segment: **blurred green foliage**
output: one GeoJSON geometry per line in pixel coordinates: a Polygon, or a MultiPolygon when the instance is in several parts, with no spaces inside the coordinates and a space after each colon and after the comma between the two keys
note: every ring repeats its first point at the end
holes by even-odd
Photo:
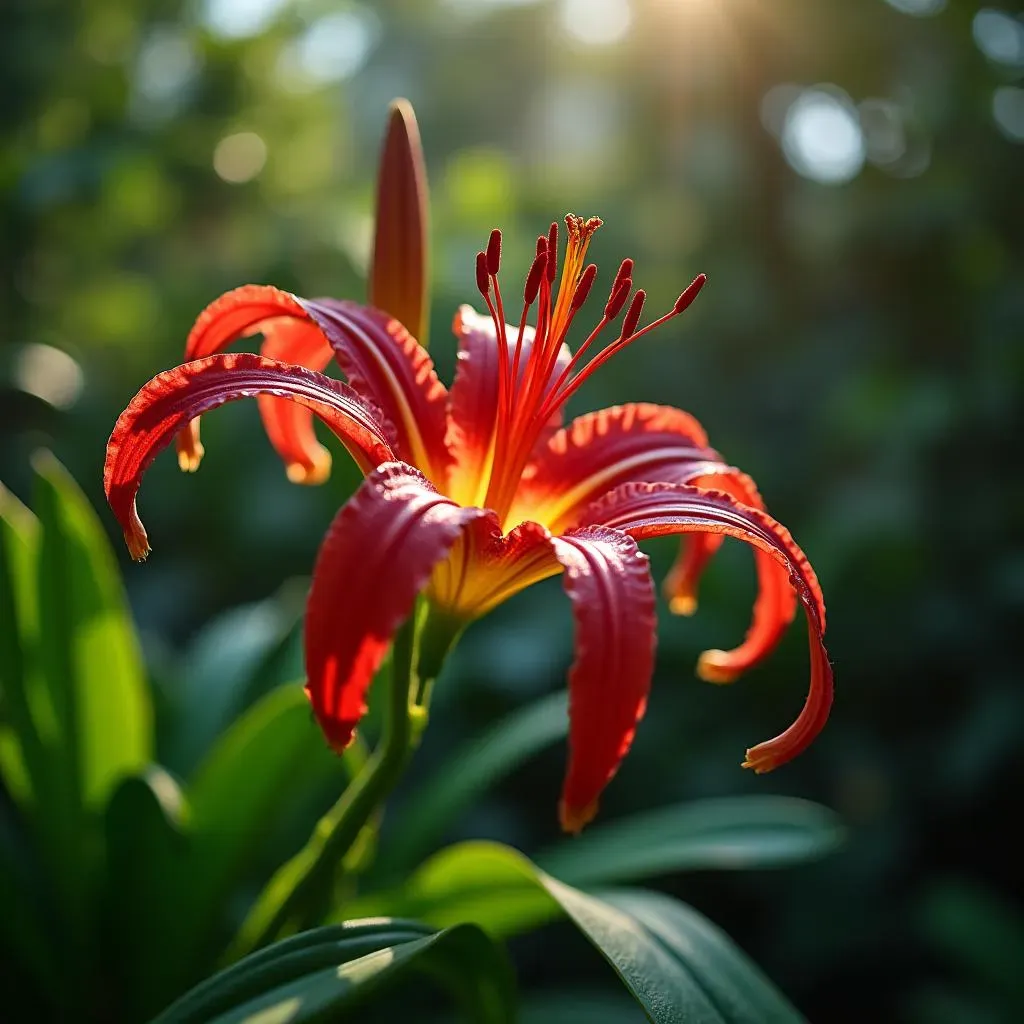
{"type": "MultiPolygon", "coordinates": [[[[708,575],[695,620],[661,619],[658,677],[636,747],[604,801],[605,818],[698,796],[772,792],[812,797],[838,809],[852,828],[846,853],[796,874],[670,878],[668,884],[732,933],[812,1020],[1017,1021],[1021,995],[995,952],[1022,929],[1018,853],[1007,837],[1024,760],[1019,628],[1024,602],[1022,431],[1024,286],[1019,8],[1003,3],[1006,21],[978,21],[980,4],[966,0],[637,0],[593,6],[632,13],[623,37],[600,45],[578,3],[417,0],[182,3],[178,0],[12,0],[0,39],[0,332],[0,478],[25,495],[29,452],[49,444],[99,505],[103,443],[116,415],[146,378],[176,361],[193,316],[222,290],[252,279],[314,294],[362,297],[375,157],[387,100],[407,94],[419,113],[432,181],[435,285],[432,353],[446,376],[454,359],[445,328],[458,302],[472,300],[472,255],[495,224],[503,227],[508,271],[525,270],[536,232],[568,209],[606,219],[592,251],[607,274],[628,254],[658,309],[700,270],[711,283],[676,329],[635,348],[584,390],[578,409],[634,399],[671,402],[697,414],[721,452],[755,476],[772,509],[808,551],[825,588],[838,692],[832,723],[810,753],[775,775],[755,780],[737,769],[741,750],[789,722],[801,699],[806,655],[798,634],[749,679],[726,691],[699,685],[691,668],[702,647],[727,646],[746,628],[752,574],[743,552],[724,550],[708,575]],[[797,121],[797,89],[816,85],[819,120],[797,121]]],[[[213,737],[237,714],[177,668],[178,650],[218,610],[246,603],[249,637],[275,639],[240,656],[297,663],[289,610],[262,626],[259,611],[285,580],[308,572],[319,537],[356,478],[338,458],[334,479],[318,491],[290,487],[257,427],[254,408],[231,408],[208,418],[206,463],[196,479],[180,479],[170,457],[155,464],[141,498],[156,554],[126,577],[158,695],[213,737]]],[[[469,632],[442,682],[417,767],[425,773],[503,714],[559,687],[570,655],[569,617],[556,584],[514,602],[469,632]]],[[[557,745],[493,787],[444,838],[495,837],[530,851],[550,845],[563,755],[557,745]]],[[[604,985],[585,950],[551,965],[558,932],[516,941],[520,975],[532,989],[604,985]]],[[[195,766],[189,740],[156,737],[157,754],[178,773],[195,766]]],[[[669,546],[651,545],[656,566],[668,567],[669,546]]]]}

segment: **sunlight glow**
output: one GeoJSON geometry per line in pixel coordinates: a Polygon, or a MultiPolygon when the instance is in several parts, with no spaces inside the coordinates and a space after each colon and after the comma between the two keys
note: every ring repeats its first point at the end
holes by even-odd
{"type": "Polygon", "coordinates": [[[267,145],[260,136],[252,132],[241,132],[224,137],[218,142],[213,155],[213,167],[218,176],[228,183],[239,184],[252,180],[262,169],[267,159],[267,145]]]}
{"type": "Polygon", "coordinates": [[[975,42],[983,54],[991,61],[1012,67],[1024,67],[1024,23],[1003,11],[987,8],[977,12],[972,23],[972,31],[975,42]]]}
{"type": "Polygon", "coordinates": [[[629,0],[562,0],[561,19],[566,33],[585,45],[604,46],[618,42],[626,36],[632,24],[632,12],[629,0]]]}
{"type": "Polygon", "coordinates": [[[791,166],[803,176],[826,184],[841,184],[852,180],[862,169],[865,159],[865,144],[856,110],[845,93],[833,87],[819,86],[804,91],[787,112],[782,131],[783,150],[791,166]]]}
{"type": "Polygon", "coordinates": [[[307,30],[283,49],[278,61],[277,72],[285,87],[296,92],[349,78],[360,70],[375,46],[380,32],[379,20],[370,12],[362,10],[347,10],[328,14],[313,22],[307,30]]]}
{"type": "Polygon", "coordinates": [[[261,33],[270,26],[289,0],[204,0],[201,16],[203,24],[216,35],[226,39],[240,39],[253,37],[261,33]]]}
{"type": "Polygon", "coordinates": [[[947,0],[886,0],[890,5],[901,12],[912,16],[921,17],[931,16],[939,13],[947,6],[947,0]]]}
{"type": "Polygon", "coordinates": [[[84,386],[84,375],[78,363],[68,354],[54,347],[40,343],[29,343],[22,348],[14,363],[14,381],[19,389],[35,396],[57,408],[64,409],[74,404],[84,386]]]}
{"type": "Polygon", "coordinates": [[[993,116],[1002,133],[1011,141],[1020,143],[1024,141],[1024,89],[1011,86],[1004,86],[995,90],[993,97],[992,108],[993,116]]]}

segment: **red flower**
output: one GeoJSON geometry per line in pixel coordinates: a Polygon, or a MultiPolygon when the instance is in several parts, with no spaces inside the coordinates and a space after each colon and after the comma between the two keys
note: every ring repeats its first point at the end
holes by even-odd
{"type": "MultiPolygon", "coordinates": [[[[598,220],[569,216],[563,255],[556,225],[538,239],[518,326],[507,325],[498,280],[501,238],[496,230],[476,262],[477,285],[489,317],[462,306],[453,321],[460,354],[450,391],[439,381],[428,353],[395,316],[348,300],[304,300],[270,286],[245,286],[221,296],[200,315],[186,343],[187,362],[150,380],[119,418],[108,445],[105,489],[133,558],[144,559],[150,548],[134,503],[143,473],[158,451],[177,438],[181,467],[194,471],[202,455],[197,417],[223,402],[256,395],[269,437],[294,482],[319,483],[329,472],[330,456],[313,435],[313,414],[327,424],[355,459],[367,478],[331,524],[316,561],[305,626],[307,691],[318,721],[336,750],[348,744],[365,709],[365,692],[394,634],[424,592],[434,620],[455,631],[530,584],[560,573],[576,617],[576,660],[570,672],[570,751],[559,814],[564,828],[576,832],[595,814],[598,798],[627,751],[646,704],[655,653],[655,593],[640,539],[669,533],[684,535],[684,548],[665,588],[674,611],[693,613],[698,576],[725,536],[735,537],[753,546],[760,588],[749,632],[735,650],[704,652],[697,673],[712,682],[729,682],[770,653],[801,602],[810,634],[811,688],[797,720],[781,734],[748,750],[745,765],[763,773],[804,751],[826,722],[832,696],[832,675],[822,640],[826,618],[821,591],[808,561],[787,531],[767,514],[751,478],[723,462],[694,418],[676,409],[641,403],[600,410],[561,426],[562,407],[589,376],[618,352],[685,311],[705,282],[700,275],[664,315],[641,327],[645,292],[633,290],[631,259],[621,263],[595,328],[573,355],[565,345],[566,333],[588,299],[597,270],[584,259],[598,220]],[[263,334],[262,354],[221,354],[226,345],[255,333],[263,334]],[[342,384],[320,373],[333,356],[349,382],[342,384]]],[[[399,106],[393,116],[383,163],[371,297],[423,332],[425,203],[422,170],[412,113],[399,106]]]]}

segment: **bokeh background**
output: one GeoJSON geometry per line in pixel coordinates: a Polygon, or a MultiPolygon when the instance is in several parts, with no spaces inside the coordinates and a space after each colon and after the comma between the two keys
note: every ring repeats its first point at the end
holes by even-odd
{"type": "MultiPolygon", "coordinates": [[[[51,446],[99,505],[103,444],[117,414],[147,378],[177,361],[193,316],[218,293],[243,282],[271,282],[303,294],[362,297],[372,223],[373,174],[388,100],[407,95],[420,114],[432,191],[434,297],[431,351],[447,379],[453,363],[450,316],[473,292],[473,255],[494,225],[503,227],[509,293],[547,222],[570,211],[606,220],[592,248],[607,281],[626,254],[657,310],[702,270],[710,284],[683,320],[636,346],[585,388],[576,411],[622,400],[663,401],[693,411],[726,457],[745,468],[811,557],[826,591],[838,696],[829,729],[800,761],[760,779],[738,770],[743,748],[789,724],[804,695],[807,651],[799,628],[768,664],[731,689],[710,688],[692,676],[697,653],[741,638],[754,592],[748,552],[727,547],[708,573],[695,619],[661,618],[658,671],[647,719],[602,808],[605,816],[699,796],[774,792],[806,796],[838,809],[851,827],[845,851],[818,865],[775,873],[691,875],[662,882],[725,927],[814,1021],[991,1024],[1024,1020],[1024,927],[1017,828],[1024,757],[1020,627],[1024,620],[1024,415],[1024,25],[1018,5],[942,0],[589,0],[13,0],[0,36],[0,479],[24,494],[31,450],[51,446]]],[[[140,501],[156,551],[145,568],[125,565],[128,589],[164,701],[175,702],[171,666],[203,658],[206,673],[225,638],[280,636],[275,657],[299,672],[295,625],[319,536],[357,480],[339,457],[332,481],[315,491],[290,486],[259,429],[255,407],[235,405],[207,418],[202,472],[182,479],[169,455],[152,469],[140,501]]],[[[440,686],[419,769],[527,701],[560,687],[571,655],[571,620],[557,581],[548,581],[472,628],[440,686]]],[[[494,837],[531,851],[551,843],[564,751],[557,745],[494,790],[449,838],[494,837]]],[[[565,925],[514,943],[520,979],[529,992],[576,991],[557,1018],[589,1020],[587,1006],[617,1007],[612,971],[565,925]]],[[[661,574],[674,553],[668,544],[649,547],[661,574]]]]}

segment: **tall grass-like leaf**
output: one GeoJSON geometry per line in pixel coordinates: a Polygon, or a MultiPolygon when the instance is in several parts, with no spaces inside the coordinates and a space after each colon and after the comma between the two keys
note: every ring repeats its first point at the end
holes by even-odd
{"type": "Polygon", "coordinates": [[[141,774],[123,780],[109,802],[105,817],[107,860],[104,898],[108,958],[114,980],[110,995],[124,1020],[145,1020],[159,1009],[185,984],[182,959],[174,954],[190,924],[180,913],[189,884],[189,840],[184,830],[186,810],[178,784],[163,770],[154,766],[141,774]]]}
{"type": "MultiPolygon", "coordinates": [[[[304,606],[304,588],[288,586],[265,600],[229,610],[217,617],[202,629],[187,649],[166,696],[172,712],[165,760],[168,766],[183,776],[190,775],[224,730],[255,700],[261,696],[260,683],[264,681],[270,667],[283,659],[294,628],[301,619],[304,606]]],[[[275,680],[291,679],[294,672],[275,680]]]]}
{"type": "Polygon", "coordinates": [[[4,609],[0,617],[0,722],[7,723],[0,727],[0,771],[5,787],[26,814],[33,814],[36,791],[45,787],[46,764],[40,730],[46,728],[45,707],[40,706],[39,693],[33,694],[32,658],[37,626],[37,599],[35,577],[39,527],[35,516],[0,484],[0,608],[4,609]]]}
{"type": "Polygon", "coordinates": [[[82,812],[101,809],[115,784],[122,778],[144,767],[152,757],[152,712],[139,649],[113,553],[99,519],[66,470],[47,452],[34,458],[36,474],[35,505],[42,529],[38,566],[39,608],[39,664],[46,678],[56,714],[60,749],[53,753],[64,758],[70,798],[82,812]]]}
{"type": "Polygon", "coordinates": [[[103,850],[101,812],[117,782],[146,766],[152,754],[152,714],[138,647],[111,546],[95,513],[72,479],[51,454],[35,457],[34,517],[5,493],[0,501],[0,594],[4,601],[0,641],[4,707],[9,726],[2,743],[0,770],[25,811],[49,899],[60,914],[60,927],[53,932],[68,980],[63,989],[88,992],[95,979],[97,892],[103,850]]]}
{"type": "Polygon", "coordinates": [[[373,921],[355,921],[302,934],[255,953],[185,995],[156,1019],[155,1024],[197,1024],[211,1021],[226,1024],[261,1021],[290,1022],[358,1019],[352,1015],[373,995],[413,976],[432,980],[448,991],[470,1019],[487,1024],[507,1024],[515,1019],[515,992],[511,970],[503,950],[474,925],[462,925],[434,934],[424,934],[416,923],[380,919],[373,921]]]}
{"type": "Polygon", "coordinates": [[[844,830],[838,816],[823,806],[800,799],[771,796],[746,796],[693,802],[658,809],[594,826],[579,837],[563,842],[535,857],[539,865],[551,874],[574,885],[589,885],[640,879],[669,872],[705,869],[717,870],[780,867],[819,858],[832,852],[843,842],[844,830]]]}

